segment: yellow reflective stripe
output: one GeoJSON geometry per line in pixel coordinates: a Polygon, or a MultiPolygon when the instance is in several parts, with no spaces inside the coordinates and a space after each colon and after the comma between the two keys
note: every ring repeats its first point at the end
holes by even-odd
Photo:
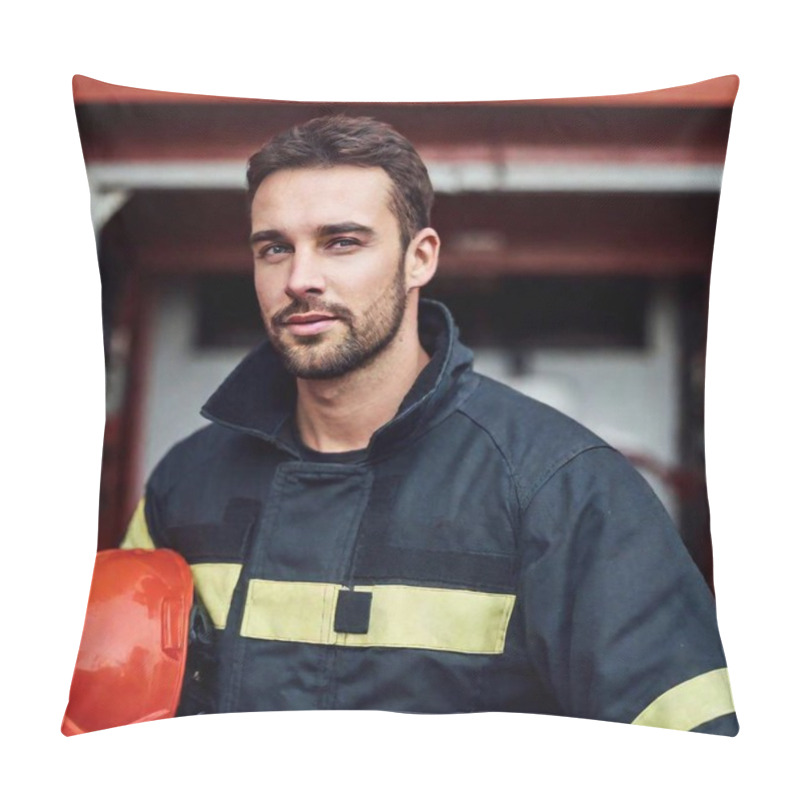
{"type": "Polygon", "coordinates": [[[727,668],[722,668],[702,674],[673,687],[658,697],[633,720],[632,724],[688,731],[719,717],[734,711],[727,668]]]}
{"type": "Polygon", "coordinates": [[[121,549],[134,549],[138,548],[149,549],[155,549],[155,545],[149,533],[144,511],[145,502],[143,497],[139,502],[131,518],[125,535],[120,545],[121,549]]]}
{"type": "Polygon", "coordinates": [[[253,579],[249,582],[241,630],[243,636],[262,639],[327,644],[334,644],[333,621],[337,586],[323,583],[282,582],[253,579]]]}
{"type": "Polygon", "coordinates": [[[242,568],[240,564],[222,563],[203,563],[190,565],[196,589],[215,627],[219,629],[225,628],[232,597],[237,582],[242,568]]]}
{"type": "Polygon", "coordinates": [[[336,604],[340,588],[337,584],[250,580],[241,630],[243,636],[261,639],[359,647],[373,646],[415,648],[478,654],[498,654],[503,652],[507,628],[515,598],[510,595],[451,589],[396,585],[362,586],[354,589],[372,593],[369,629],[366,634],[338,633],[333,629],[336,604]]]}
{"type": "Polygon", "coordinates": [[[417,647],[440,650],[470,653],[502,653],[509,619],[514,603],[514,596],[462,590],[394,585],[363,587],[373,593],[369,632],[365,634],[340,634],[344,639],[343,644],[357,646],[417,647]]]}

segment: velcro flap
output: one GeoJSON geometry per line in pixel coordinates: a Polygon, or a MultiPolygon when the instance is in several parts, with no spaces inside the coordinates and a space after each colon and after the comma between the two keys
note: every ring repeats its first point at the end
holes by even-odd
{"type": "Polygon", "coordinates": [[[341,590],[338,595],[334,620],[334,632],[341,633],[366,634],[369,629],[369,622],[372,598],[372,592],[341,590]]]}

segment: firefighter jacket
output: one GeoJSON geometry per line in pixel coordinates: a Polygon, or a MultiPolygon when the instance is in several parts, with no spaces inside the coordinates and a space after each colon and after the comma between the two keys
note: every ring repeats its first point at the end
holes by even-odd
{"type": "Polygon", "coordinates": [[[502,711],[544,713],[734,735],[738,731],[712,596],[655,494],[625,458],[582,426],[552,409],[472,371],[470,351],[460,343],[450,313],[438,303],[420,303],[420,337],[432,358],[392,420],[374,433],[367,449],[349,460],[309,460],[291,433],[296,387],[268,342],[249,354],[201,410],[211,424],[176,445],[154,470],[122,546],[173,547],[190,563],[197,590],[216,628],[214,707],[219,712],[294,709],[378,709],[424,713],[502,711]]]}

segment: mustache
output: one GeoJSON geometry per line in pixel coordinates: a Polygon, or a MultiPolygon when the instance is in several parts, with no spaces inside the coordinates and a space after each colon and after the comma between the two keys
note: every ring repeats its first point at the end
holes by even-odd
{"type": "Polygon", "coordinates": [[[274,326],[279,326],[287,324],[289,318],[296,314],[320,313],[338,317],[347,324],[352,323],[353,315],[349,308],[344,305],[319,301],[294,299],[288,306],[276,313],[271,317],[271,321],[274,326]]]}

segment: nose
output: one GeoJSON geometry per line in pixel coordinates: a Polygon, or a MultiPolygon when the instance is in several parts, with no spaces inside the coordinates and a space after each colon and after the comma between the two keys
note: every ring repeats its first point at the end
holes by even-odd
{"type": "Polygon", "coordinates": [[[302,250],[298,248],[293,255],[290,270],[284,292],[293,299],[310,294],[321,295],[325,289],[325,280],[323,270],[322,259],[312,250],[302,250]]]}

